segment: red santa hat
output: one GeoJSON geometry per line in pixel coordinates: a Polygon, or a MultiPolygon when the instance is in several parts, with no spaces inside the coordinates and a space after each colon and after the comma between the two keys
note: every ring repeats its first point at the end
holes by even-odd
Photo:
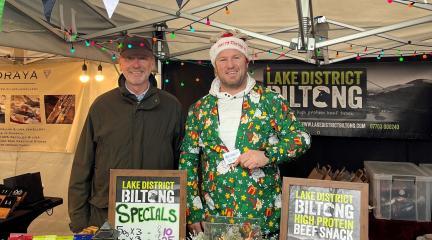
{"type": "Polygon", "coordinates": [[[236,37],[231,33],[225,33],[210,49],[210,58],[213,66],[215,66],[215,60],[219,53],[224,50],[229,49],[233,49],[237,50],[243,54],[248,59],[249,59],[248,52],[248,47],[244,40],[240,38],[236,37]]]}

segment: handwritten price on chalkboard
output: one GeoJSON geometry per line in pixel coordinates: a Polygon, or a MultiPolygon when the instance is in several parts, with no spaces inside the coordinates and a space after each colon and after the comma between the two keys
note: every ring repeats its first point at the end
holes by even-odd
{"type": "Polygon", "coordinates": [[[161,240],[174,240],[173,230],[170,228],[164,228],[163,232],[163,236],[160,238],[158,239],[161,240]]]}
{"type": "Polygon", "coordinates": [[[124,239],[131,240],[142,240],[142,238],[141,237],[143,232],[142,231],[140,228],[131,228],[129,229],[130,231],[122,226],[117,226],[117,230],[119,231],[120,236],[124,238],[124,239]]]}
{"type": "MultiPolygon", "coordinates": [[[[120,235],[119,239],[126,240],[145,240],[150,236],[144,236],[142,229],[138,228],[129,228],[122,226],[116,226],[117,230],[118,230],[120,235]]],[[[160,228],[159,229],[158,228],[159,232],[157,239],[160,240],[173,240],[175,239],[174,232],[171,228],[164,228],[162,232],[160,228]]],[[[152,233],[148,233],[149,235],[152,233]]],[[[151,238],[152,240],[155,238],[151,238]]]]}

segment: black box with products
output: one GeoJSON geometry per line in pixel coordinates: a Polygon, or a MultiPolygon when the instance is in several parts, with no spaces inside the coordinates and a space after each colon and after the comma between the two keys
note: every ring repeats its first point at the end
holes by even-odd
{"type": "Polygon", "coordinates": [[[44,200],[43,188],[41,179],[40,172],[34,173],[28,173],[8,178],[3,180],[5,186],[14,189],[12,188],[20,187],[24,189],[28,193],[20,204],[21,206],[34,203],[39,201],[44,200]]]}

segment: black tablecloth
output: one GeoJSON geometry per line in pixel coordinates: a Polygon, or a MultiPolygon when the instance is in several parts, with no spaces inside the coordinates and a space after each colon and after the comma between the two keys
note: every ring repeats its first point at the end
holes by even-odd
{"type": "Polygon", "coordinates": [[[432,233],[432,222],[418,222],[414,221],[392,220],[376,219],[371,213],[369,216],[369,240],[415,240],[417,236],[421,236],[428,233],[432,233]]]}

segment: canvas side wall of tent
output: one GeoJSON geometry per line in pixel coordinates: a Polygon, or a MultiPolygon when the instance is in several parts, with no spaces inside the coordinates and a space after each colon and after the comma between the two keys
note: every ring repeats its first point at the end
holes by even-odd
{"type": "MultiPolygon", "coordinates": [[[[68,60],[44,61],[26,65],[12,64],[0,64],[0,73],[3,75],[12,69],[17,69],[22,72],[40,68],[55,71],[60,71],[59,77],[51,78],[52,83],[50,89],[29,91],[26,95],[42,97],[41,104],[47,105],[42,95],[49,94],[53,95],[74,93],[74,118],[70,124],[47,124],[45,119],[41,123],[31,124],[20,124],[12,123],[12,105],[11,96],[22,91],[12,89],[24,87],[16,83],[16,86],[4,83],[12,80],[1,78],[0,83],[1,92],[0,97],[6,96],[6,102],[1,101],[0,105],[5,112],[7,119],[0,125],[2,149],[0,153],[0,179],[27,173],[40,172],[44,195],[50,197],[63,197],[63,204],[54,208],[52,215],[42,214],[29,227],[28,232],[35,234],[47,234],[70,235],[69,225],[69,219],[67,211],[67,195],[70,172],[75,148],[90,105],[97,96],[117,86],[118,72],[113,64],[103,64],[103,73],[105,78],[101,83],[94,80],[99,62],[86,62],[91,80],[86,83],[81,83],[78,78],[83,61],[68,60]],[[53,129],[49,136],[39,135],[41,139],[48,140],[49,144],[58,145],[59,140],[66,141],[66,146],[58,148],[48,145],[45,151],[17,150],[13,151],[2,144],[8,143],[6,137],[14,142],[14,136],[9,136],[5,129],[12,128],[24,129],[33,128],[53,129]],[[68,129],[68,134],[61,129],[68,129]],[[71,76],[70,71],[77,72],[71,76]],[[71,91],[67,89],[77,89],[77,91],[71,91]],[[56,140],[59,136],[63,139],[56,140]]],[[[46,115],[41,111],[42,119],[46,115]]],[[[30,86],[37,88],[38,84],[30,86]]],[[[30,133],[22,136],[32,136],[30,133]]],[[[44,79],[40,75],[38,80],[44,79]]]]}

